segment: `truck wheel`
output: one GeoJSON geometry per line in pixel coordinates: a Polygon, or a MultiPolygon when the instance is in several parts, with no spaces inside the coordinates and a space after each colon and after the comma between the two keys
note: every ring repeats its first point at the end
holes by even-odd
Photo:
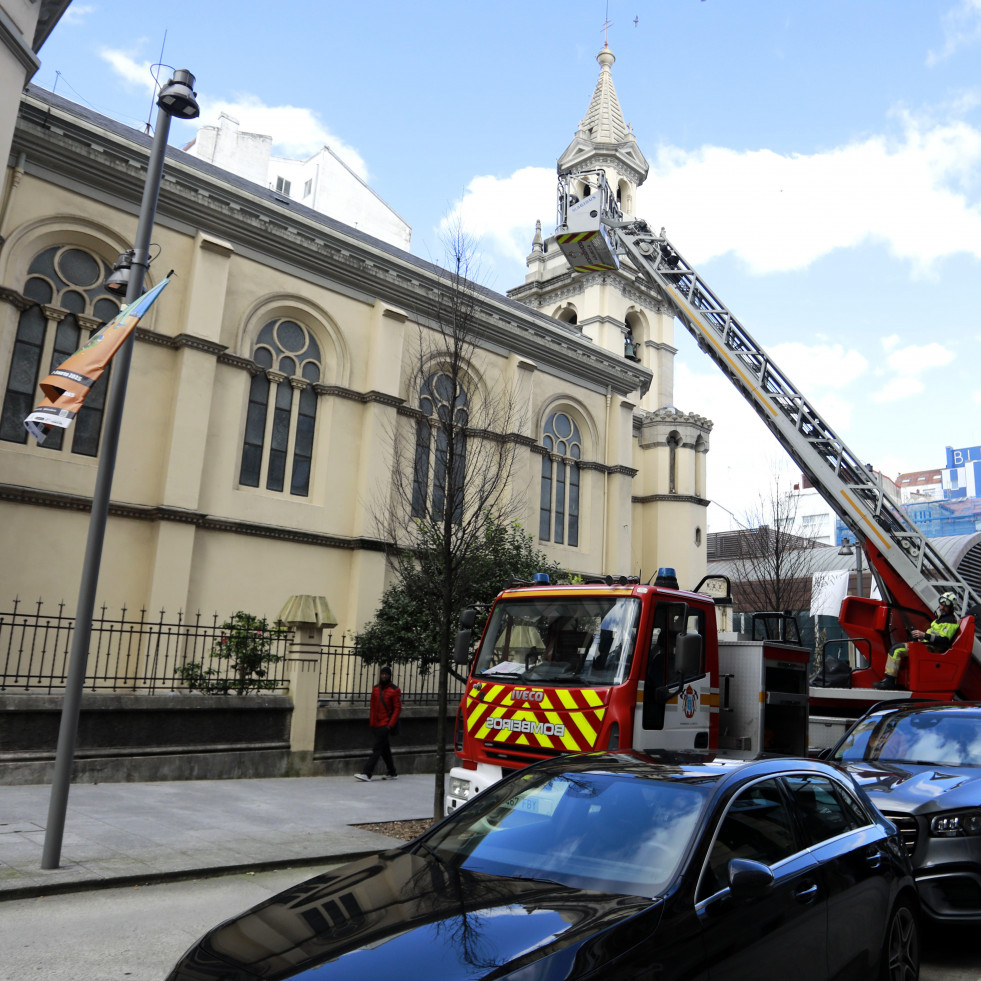
{"type": "Polygon", "coordinates": [[[880,965],[880,981],[917,981],[919,974],[919,962],[920,958],[918,928],[914,911],[906,901],[900,901],[893,909],[890,918],[880,965]]]}

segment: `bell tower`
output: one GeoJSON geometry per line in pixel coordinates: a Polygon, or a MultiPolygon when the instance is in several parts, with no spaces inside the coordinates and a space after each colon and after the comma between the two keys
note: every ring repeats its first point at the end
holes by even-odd
{"type": "MultiPolygon", "coordinates": [[[[589,338],[607,350],[639,362],[653,371],[653,382],[646,395],[638,397],[640,406],[650,411],[673,404],[673,319],[656,291],[627,261],[616,271],[573,273],[551,236],[545,239],[539,222],[527,261],[526,283],[507,292],[509,296],[577,327],[589,338]]],[[[611,72],[616,57],[606,45],[596,57],[601,70],[590,103],[569,145],[556,161],[558,174],[589,170],[602,170],[626,218],[636,217],[637,191],[648,175],[649,166],[620,107],[611,72]]]]}
{"type": "MultiPolygon", "coordinates": [[[[692,588],[704,573],[706,524],[705,467],[712,422],[698,414],[681,412],[673,405],[674,345],[674,316],[657,289],[623,256],[619,270],[576,272],[570,267],[553,237],[543,233],[539,220],[532,242],[524,284],[507,292],[510,297],[576,327],[600,347],[646,366],[654,376],[647,393],[636,392],[633,416],[633,476],[630,489],[631,568],[653,572],[660,565],[676,566],[681,584],[692,588]]],[[[586,113],[556,165],[559,174],[602,170],[625,218],[645,217],[637,214],[637,190],[648,177],[649,165],[621,111],[611,71],[616,58],[606,44],[596,58],[601,70],[586,113]]]]}

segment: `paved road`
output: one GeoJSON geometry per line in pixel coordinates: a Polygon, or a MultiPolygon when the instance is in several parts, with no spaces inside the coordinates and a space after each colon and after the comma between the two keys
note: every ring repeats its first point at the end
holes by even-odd
{"type": "MultiPolygon", "coordinates": [[[[4,902],[0,911],[0,977],[4,981],[121,981],[161,981],[183,951],[209,926],[333,865],[295,867],[289,870],[232,875],[188,882],[159,883],[141,887],[114,888],[4,902]]],[[[980,981],[981,955],[971,930],[931,932],[925,939],[925,957],[920,981],[980,981]]]]}

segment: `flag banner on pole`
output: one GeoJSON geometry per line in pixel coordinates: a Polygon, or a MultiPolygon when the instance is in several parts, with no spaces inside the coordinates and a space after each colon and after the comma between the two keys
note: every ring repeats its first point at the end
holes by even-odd
{"type": "Polygon", "coordinates": [[[39,384],[45,397],[25,420],[24,425],[38,443],[42,443],[52,427],[68,428],[75,419],[91,389],[102,375],[110,361],[135,328],[143,316],[169,281],[169,274],[157,285],[126,307],[94,334],[85,345],[65,360],[39,384]]]}
{"type": "Polygon", "coordinates": [[[814,574],[812,578],[812,589],[810,611],[810,616],[814,617],[820,615],[839,616],[841,605],[847,594],[850,575],[849,571],[829,571],[814,574]]]}

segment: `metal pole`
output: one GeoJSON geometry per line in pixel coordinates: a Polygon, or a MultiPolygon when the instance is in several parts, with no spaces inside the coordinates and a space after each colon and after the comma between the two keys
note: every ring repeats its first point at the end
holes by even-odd
{"type": "MultiPolygon", "coordinates": [[[[68,796],[70,787],[95,602],[123,410],[135,336],[131,334],[114,358],[104,420],[102,442],[76,612],[76,621],[66,683],[41,865],[42,870],[59,868],[68,796]]],[[[148,253],[159,193],[170,125],[170,115],[159,107],[144,189],[125,304],[133,302],[142,294],[145,274],[149,264],[148,253]]]]}
{"type": "Polygon", "coordinates": [[[863,563],[862,561],[863,549],[860,543],[856,542],[856,563],[857,585],[857,595],[860,597],[864,596],[863,571],[863,563]]]}

